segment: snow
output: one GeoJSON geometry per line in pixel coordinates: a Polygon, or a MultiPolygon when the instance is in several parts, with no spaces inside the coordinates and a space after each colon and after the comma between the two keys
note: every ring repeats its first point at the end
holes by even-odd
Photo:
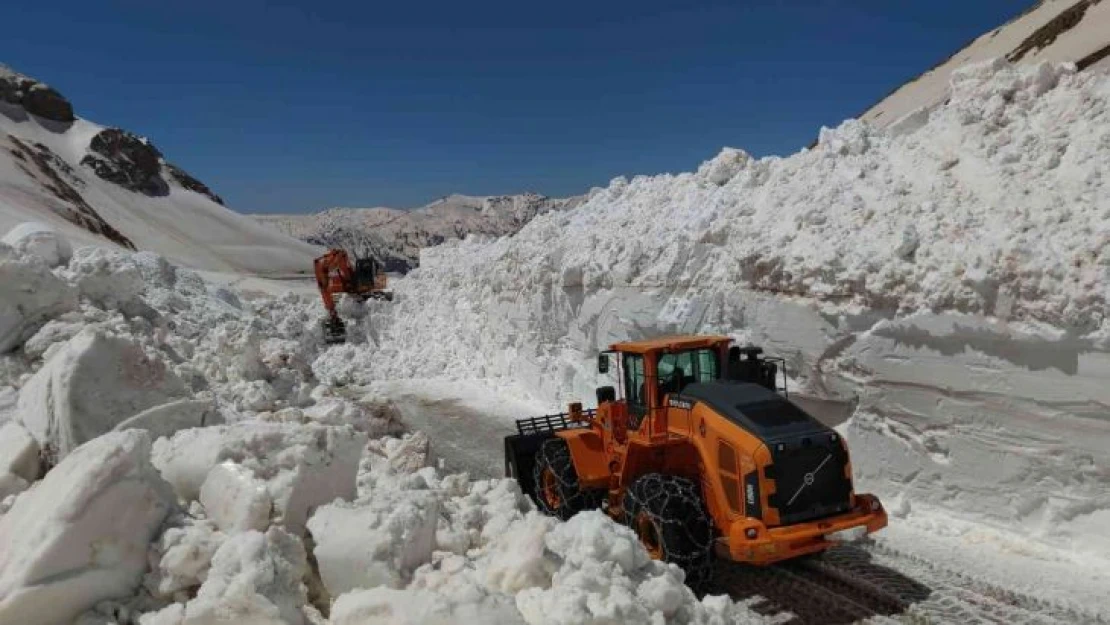
{"type": "Polygon", "coordinates": [[[310,510],[337,499],[353,499],[356,493],[356,472],[367,438],[349,426],[341,427],[255,422],[182,430],[172,437],[156,440],[153,451],[153,462],[172,485],[179,498],[185,501],[197,500],[210,473],[224,461],[231,460],[252,471],[257,479],[263,481],[273,503],[273,519],[295,534],[302,534],[310,510]]]}
{"type": "Polygon", "coordinates": [[[72,256],[72,248],[70,242],[51,225],[35,222],[27,222],[18,225],[10,230],[0,241],[11,247],[19,254],[33,256],[39,258],[51,268],[67,264],[72,256]]]}
{"type": "Polygon", "coordinates": [[[75,450],[32,489],[19,496],[10,511],[0,519],[0,603],[0,623],[65,623],[103,599],[126,597],[139,585],[146,563],[146,547],[172,506],[172,494],[148,461],[150,438],[143,432],[132,431],[104,435],[75,450]]]}
{"type": "Polygon", "coordinates": [[[233,462],[223,462],[211,469],[200,489],[199,500],[207,514],[222,531],[232,533],[252,530],[263,531],[269,526],[273,503],[265,483],[257,479],[250,470],[233,462]]]}
{"type": "Polygon", "coordinates": [[[307,590],[302,580],[308,570],[305,552],[299,539],[275,526],[266,532],[251,531],[233,535],[223,542],[213,556],[207,577],[194,598],[182,608],[176,603],[151,617],[143,616],[142,625],[213,625],[247,623],[251,625],[301,625],[306,622],[304,611],[307,604],[307,590]]]}
{"type": "Polygon", "coordinates": [[[142,429],[150,433],[153,439],[171,436],[178,430],[220,424],[224,423],[224,419],[211,399],[181,399],[149,408],[117,424],[113,430],[142,429]]]}
{"type": "Polygon", "coordinates": [[[188,392],[183,383],[160,358],[149,356],[137,343],[90,328],[82,331],[58,350],[21,390],[18,410],[23,423],[51,458],[60,459],[82,444],[110,431],[122,422],[145,410],[185,396],[188,392]]]}
{"type": "Polygon", "coordinates": [[[10,351],[20,345],[50,319],[76,307],[76,297],[73,289],[52,274],[44,264],[27,257],[5,244],[0,243],[0,354],[10,351]]]}
{"type": "Polygon", "coordinates": [[[40,476],[39,447],[28,431],[21,424],[14,422],[8,422],[0,426],[0,475],[7,473],[17,476],[28,481],[36,481],[40,476]]]}

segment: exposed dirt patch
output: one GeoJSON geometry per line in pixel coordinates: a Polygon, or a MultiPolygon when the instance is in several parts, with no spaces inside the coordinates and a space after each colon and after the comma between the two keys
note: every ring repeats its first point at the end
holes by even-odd
{"type": "Polygon", "coordinates": [[[1080,24],[1089,8],[1099,3],[1101,0],[1082,0],[1071,7],[1065,10],[1041,27],[1036,30],[1012,51],[1007,55],[1007,59],[1012,62],[1017,62],[1029,53],[1034,53],[1054,43],[1059,36],[1080,24]]]}
{"type": "Polygon", "coordinates": [[[23,172],[40,183],[46,189],[68,206],[71,210],[57,211],[59,215],[82,228],[103,236],[127,249],[136,250],[134,243],[102,218],[92,206],[87,203],[75,187],[80,187],[84,184],[74,173],[70,166],[41,143],[28,144],[13,136],[9,136],[10,146],[5,146],[15,159],[23,172]]]}

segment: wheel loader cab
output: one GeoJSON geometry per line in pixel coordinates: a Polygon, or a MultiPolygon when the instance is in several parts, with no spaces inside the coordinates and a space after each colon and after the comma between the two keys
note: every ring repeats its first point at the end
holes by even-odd
{"type": "MultiPolygon", "coordinates": [[[[672,523],[686,524],[679,553],[663,549],[661,557],[680,563],[689,573],[690,551],[704,548],[729,559],[764,565],[831,547],[827,535],[861,526],[869,533],[886,526],[886,515],[875,497],[854,493],[848,448],[838,435],[788,400],[782,359],[761,357],[760,347],[736,347],[726,336],[680,336],[613,344],[599,359],[598,373],[610,375],[615,384],[597,389],[598,408],[589,411],[572,403],[564,426],[506,437],[507,470],[544,511],[565,518],[586,507],[601,507],[615,519],[631,526],[649,546],[657,546],[672,523]],[[670,489],[685,502],[676,508],[653,509],[655,502],[674,499],[658,496],[658,489],[670,489]],[[681,508],[683,518],[665,519],[681,508]]],[[[695,577],[705,574],[699,563],[695,577]]]]}

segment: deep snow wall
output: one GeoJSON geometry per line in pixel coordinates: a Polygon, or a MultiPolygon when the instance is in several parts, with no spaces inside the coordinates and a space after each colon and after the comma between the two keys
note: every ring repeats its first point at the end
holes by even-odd
{"type": "Polygon", "coordinates": [[[787,158],[754,159],[730,148],[692,173],[615,180],[574,211],[541,216],[512,238],[463,241],[422,252],[420,268],[398,284],[395,307],[370,324],[376,349],[335,348],[316,363],[318,374],[341,370],[369,377],[493,377],[553,401],[591,400],[599,380],[592,367],[597,351],[615,340],[678,332],[719,332],[750,340],[787,359],[794,385],[809,394],[852,401],[853,463],[864,487],[1030,532],[1059,544],[1082,540],[1085,547],[1110,558],[1110,542],[1093,535],[1110,517],[1110,350],[1106,304],[1110,281],[1110,188],[1110,79],[1050,63],[1021,69],[997,60],[954,73],[946,106],[912,114],[881,132],[853,120],[822,132],[818,146],[787,158]]]}

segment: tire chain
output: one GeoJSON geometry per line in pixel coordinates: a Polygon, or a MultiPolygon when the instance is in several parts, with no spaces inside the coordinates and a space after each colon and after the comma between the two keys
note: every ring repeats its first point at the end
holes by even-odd
{"type": "Polygon", "coordinates": [[[712,552],[713,528],[705,509],[700,490],[694,482],[678,476],[652,473],[642,476],[626,491],[624,504],[625,524],[634,527],[634,520],[641,510],[646,510],[657,524],[665,560],[676,564],[686,572],[686,583],[697,591],[707,586],[712,575],[712,552]]]}
{"type": "Polygon", "coordinates": [[[543,443],[537,455],[533,470],[537,506],[542,512],[565,521],[578,512],[584,510],[599,507],[600,497],[597,491],[581,491],[578,479],[566,442],[561,439],[555,438],[543,443]],[[559,509],[552,509],[543,497],[542,486],[542,475],[545,467],[550,467],[558,483],[559,495],[562,504],[559,509]]]}

